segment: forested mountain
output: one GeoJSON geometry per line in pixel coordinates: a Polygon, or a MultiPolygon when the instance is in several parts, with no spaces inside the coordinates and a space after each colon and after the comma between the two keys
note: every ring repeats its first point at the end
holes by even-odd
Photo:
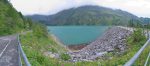
{"type": "Polygon", "coordinates": [[[141,17],[140,19],[143,24],[150,24],[150,18],[145,18],[141,17]]]}
{"type": "Polygon", "coordinates": [[[25,18],[24,17],[21,13],[16,11],[16,10],[8,0],[0,0],[0,36],[5,35],[15,34],[18,33],[25,32],[30,30],[30,31],[32,30],[35,36],[39,37],[43,36],[47,36],[47,31],[46,26],[42,25],[43,24],[33,22],[29,19],[25,18]]]}
{"type": "Polygon", "coordinates": [[[17,12],[7,0],[0,0],[0,35],[5,35],[14,33],[21,32],[23,29],[28,28],[29,28],[29,21],[26,21],[23,17],[21,13],[17,12]]]}
{"type": "Polygon", "coordinates": [[[82,7],[73,8],[65,10],[62,11],[56,14],[47,16],[41,15],[29,15],[26,17],[30,18],[34,19],[33,20],[41,22],[47,25],[127,25],[129,20],[133,19],[136,20],[141,20],[138,17],[132,14],[125,11],[124,11],[117,9],[113,9],[104,7],[96,6],[80,6],[82,7]]]}

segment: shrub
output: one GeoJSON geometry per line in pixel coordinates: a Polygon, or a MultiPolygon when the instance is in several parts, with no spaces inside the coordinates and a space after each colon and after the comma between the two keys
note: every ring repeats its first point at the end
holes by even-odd
{"type": "Polygon", "coordinates": [[[141,29],[136,29],[138,30],[135,30],[132,36],[134,42],[136,42],[146,39],[145,35],[143,34],[141,29]]]}
{"type": "Polygon", "coordinates": [[[61,59],[66,61],[70,59],[71,57],[70,58],[69,54],[62,53],[60,57],[61,57],[61,59]]]}
{"type": "Polygon", "coordinates": [[[142,42],[146,40],[146,39],[145,35],[142,33],[142,29],[136,29],[136,31],[135,29],[133,33],[130,37],[129,36],[127,40],[128,44],[136,44],[140,45],[144,43],[142,42]]]}
{"type": "Polygon", "coordinates": [[[42,24],[38,23],[34,23],[33,28],[32,26],[33,32],[33,34],[39,38],[42,37],[47,37],[48,34],[46,26],[42,24]]]}

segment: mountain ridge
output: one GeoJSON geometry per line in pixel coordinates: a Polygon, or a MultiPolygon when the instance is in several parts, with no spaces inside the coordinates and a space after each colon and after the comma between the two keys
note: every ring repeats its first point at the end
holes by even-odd
{"type": "Polygon", "coordinates": [[[80,7],[67,9],[59,12],[53,15],[47,15],[49,16],[41,15],[29,15],[25,17],[30,18],[34,20],[34,21],[38,21],[47,25],[127,25],[130,20],[141,21],[140,18],[135,15],[132,14],[126,11],[125,11],[118,9],[113,9],[105,7],[100,6],[96,6],[86,5],[87,6],[82,6],[80,7]]]}

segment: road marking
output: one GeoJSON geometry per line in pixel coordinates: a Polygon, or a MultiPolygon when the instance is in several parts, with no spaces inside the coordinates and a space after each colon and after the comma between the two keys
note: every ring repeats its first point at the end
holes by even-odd
{"type": "Polygon", "coordinates": [[[8,39],[4,38],[0,38],[0,40],[11,40],[7,38],[8,39]]]}
{"type": "Polygon", "coordinates": [[[10,44],[11,40],[9,40],[9,42],[5,47],[0,54],[0,59],[1,57],[8,46],[10,44]]]}
{"type": "Polygon", "coordinates": [[[8,38],[0,38],[0,40],[11,40],[8,38]]]}

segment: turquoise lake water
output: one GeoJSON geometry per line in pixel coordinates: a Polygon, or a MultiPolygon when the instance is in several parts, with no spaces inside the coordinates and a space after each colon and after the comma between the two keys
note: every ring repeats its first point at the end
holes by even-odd
{"type": "Polygon", "coordinates": [[[55,35],[63,44],[68,45],[76,45],[81,44],[88,43],[93,41],[103,34],[106,29],[108,29],[108,26],[48,26],[49,33],[51,33],[55,35]]]}

